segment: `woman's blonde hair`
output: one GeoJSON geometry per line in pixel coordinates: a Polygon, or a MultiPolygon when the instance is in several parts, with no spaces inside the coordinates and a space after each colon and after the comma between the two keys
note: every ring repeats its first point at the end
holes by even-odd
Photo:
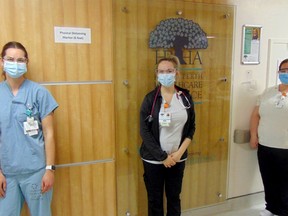
{"type": "Polygon", "coordinates": [[[177,70],[181,69],[180,68],[180,62],[177,56],[171,55],[169,57],[165,57],[160,59],[157,63],[156,65],[156,69],[157,69],[159,64],[164,61],[167,61],[172,63],[177,70]]]}

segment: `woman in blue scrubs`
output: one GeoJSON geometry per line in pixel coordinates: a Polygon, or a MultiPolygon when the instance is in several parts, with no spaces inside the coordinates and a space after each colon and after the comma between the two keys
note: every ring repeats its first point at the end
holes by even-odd
{"type": "Polygon", "coordinates": [[[2,67],[4,79],[0,84],[0,116],[1,132],[0,155],[0,215],[16,216],[20,216],[24,200],[27,203],[31,216],[50,216],[51,212],[52,188],[54,183],[55,157],[55,147],[53,123],[53,112],[58,106],[58,104],[46,88],[30,80],[26,79],[24,75],[27,71],[27,66],[29,61],[28,54],[24,46],[18,42],[13,41],[5,44],[2,50],[0,64],[2,67]]]}

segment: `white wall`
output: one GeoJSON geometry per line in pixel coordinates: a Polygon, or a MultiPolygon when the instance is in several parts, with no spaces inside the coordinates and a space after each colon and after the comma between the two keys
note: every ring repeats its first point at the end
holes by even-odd
{"type": "Polygon", "coordinates": [[[237,144],[233,142],[234,129],[249,129],[249,121],[250,115],[256,101],[256,97],[263,91],[266,85],[268,57],[268,49],[269,39],[284,38],[288,39],[288,32],[287,25],[288,15],[287,11],[288,7],[288,0],[231,0],[228,2],[236,7],[234,38],[232,90],[231,113],[230,144],[228,186],[228,198],[235,197],[252,193],[263,191],[262,181],[260,177],[257,160],[256,150],[250,149],[249,144],[237,144]],[[261,25],[262,27],[260,58],[260,65],[241,65],[242,34],[242,27],[244,24],[261,25]],[[257,81],[257,91],[250,91],[240,83],[247,82],[251,78],[257,81]],[[248,71],[253,73],[247,75],[248,71]]]}

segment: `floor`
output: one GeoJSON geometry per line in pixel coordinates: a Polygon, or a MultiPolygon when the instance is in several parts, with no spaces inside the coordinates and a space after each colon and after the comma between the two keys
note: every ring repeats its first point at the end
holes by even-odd
{"type": "Polygon", "coordinates": [[[201,208],[183,212],[180,216],[259,216],[259,212],[263,210],[265,207],[264,200],[264,196],[263,192],[259,192],[261,193],[252,194],[227,200],[224,203],[213,206],[201,208]]]}
{"type": "Polygon", "coordinates": [[[259,216],[259,212],[263,210],[263,204],[259,205],[258,205],[251,207],[247,208],[249,209],[233,210],[229,211],[220,213],[219,214],[215,214],[212,216],[259,216]]]}

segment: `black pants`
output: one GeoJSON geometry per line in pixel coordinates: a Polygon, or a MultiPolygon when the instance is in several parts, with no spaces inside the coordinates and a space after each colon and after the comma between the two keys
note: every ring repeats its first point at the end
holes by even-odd
{"type": "Polygon", "coordinates": [[[284,149],[272,148],[264,146],[259,144],[258,150],[257,155],[258,153],[258,161],[264,187],[266,205],[266,209],[275,214],[281,216],[288,216],[288,149],[284,149]]]}
{"type": "Polygon", "coordinates": [[[174,166],[170,168],[165,168],[165,166],[161,164],[162,165],[157,165],[149,163],[143,161],[144,169],[144,175],[143,175],[148,197],[148,216],[164,216],[163,203],[164,187],[167,200],[167,216],[181,216],[181,206],[180,195],[182,187],[182,181],[184,173],[185,165],[185,161],[178,163],[174,166]]]}

